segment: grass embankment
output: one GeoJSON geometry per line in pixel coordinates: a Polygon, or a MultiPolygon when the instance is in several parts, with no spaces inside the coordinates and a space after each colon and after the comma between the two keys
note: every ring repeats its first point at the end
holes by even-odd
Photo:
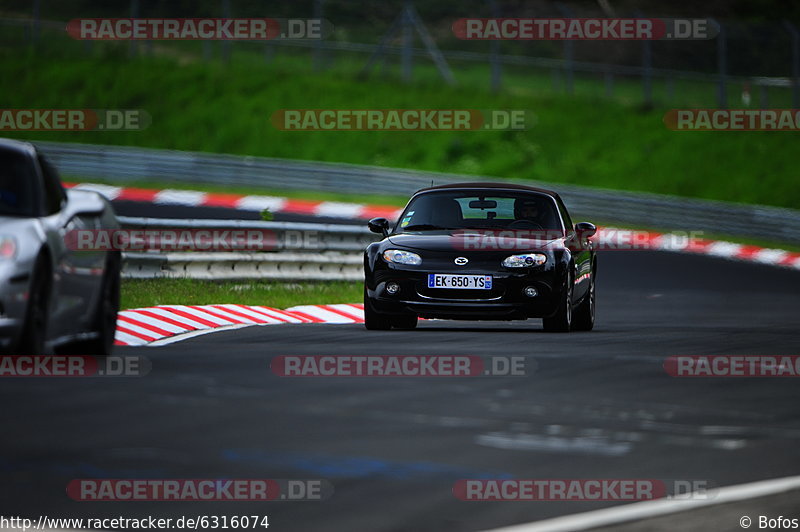
{"type": "MultiPolygon", "coordinates": [[[[444,87],[427,63],[415,64],[415,84],[401,87],[392,75],[364,80],[355,76],[365,58],[337,58],[325,73],[312,73],[308,56],[283,50],[267,64],[259,53],[235,53],[230,65],[199,61],[196,50],[187,49],[186,53],[129,59],[126,44],[97,43],[88,56],[80,43],[71,42],[61,51],[32,54],[18,49],[0,47],[5,76],[0,79],[0,97],[4,108],[87,108],[146,109],[154,123],[142,132],[4,132],[8,137],[124,145],[413,168],[423,170],[568,183],[798,208],[800,193],[795,167],[797,133],[672,132],[661,121],[666,108],[714,106],[713,88],[675,86],[677,104],[658,104],[646,110],[639,103],[639,83],[616,82],[617,99],[603,99],[602,80],[577,80],[575,96],[554,93],[547,73],[518,69],[505,71],[506,91],[493,96],[486,85],[486,71],[473,66],[453,65],[460,86],[444,87]],[[287,108],[419,108],[530,109],[537,122],[527,131],[427,132],[285,132],[274,129],[268,120],[273,112],[287,108]]],[[[307,303],[358,302],[361,298],[360,283],[205,282],[188,280],[124,281],[123,308],[164,304],[199,304],[229,302],[285,307],[307,303]]],[[[378,196],[365,189],[361,196],[303,191],[168,184],[172,187],[402,206],[405,198],[378,196]]],[[[163,188],[170,178],[166,174],[163,181],[135,181],[136,185],[163,188]]],[[[787,106],[775,99],[770,107],[787,106]]]]}
{"type": "Polygon", "coordinates": [[[794,162],[797,134],[784,132],[673,132],[661,123],[666,104],[645,110],[637,103],[603,99],[601,91],[584,91],[572,98],[541,87],[541,73],[526,87],[518,84],[498,95],[465,83],[451,89],[427,74],[421,62],[416,84],[401,87],[392,77],[359,79],[348,68],[335,68],[317,75],[310,70],[308,57],[283,53],[267,64],[256,54],[238,54],[228,66],[216,62],[182,61],[163,56],[135,59],[124,57],[124,46],[118,54],[99,47],[92,58],[77,53],[68,60],[46,54],[30,55],[0,49],[5,74],[0,82],[0,97],[7,108],[138,108],[148,110],[154,122],[142,132],[44,132],[8,133],[19,138],[117,144],[377,165],[446,172],[520,178],[792,207],[800,206],[800,194],[794,162]],[[528,131],[424,132],[283,132],[270,125],[271,113],[282,108],[425,108],[528,109],[534,113],[537,121],[528,131]]]}

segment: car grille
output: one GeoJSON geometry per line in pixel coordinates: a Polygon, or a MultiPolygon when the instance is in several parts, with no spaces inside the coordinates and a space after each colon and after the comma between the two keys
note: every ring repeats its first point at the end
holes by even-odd
{"type": "Polygon", "coordinates": [[[428,288],[427,285],[421,283],[417,285],[417,294],[423,298],[430,298],[442,300],[467,300],[486,301],[501,298],[505,292],[504,288],[496,283],[491,290],[457,289],[436,289],[428,288]]]}

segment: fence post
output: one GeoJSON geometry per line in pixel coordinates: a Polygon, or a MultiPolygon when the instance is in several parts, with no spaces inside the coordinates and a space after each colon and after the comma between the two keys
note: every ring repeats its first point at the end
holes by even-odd
{"type": "Polygon", "coordinates": [[[648,40],[643,40],[643,92],[644,104],[648,106],[652,104],[652,43],[648,40]]]}
{"type": "MultiPolygon", "coordinates": [[[[222,41],[222,52],[223,62],[227,63],[230,61],[231,51],[231,41],[226,39],[222,41]]],[[[222,0],[222,4],[223,18],[227,19],[231,18],[231,9],[230,0],[222,0]]]]}
{"type": "MultiPolygon", "coordinates": [[[[317,38],[314,44],[312,63],[313,63],[313,71],[318,72],[323,69],[323,53],[322,40],[317,38]]],[[[313,19],[321,20],[323,17],[323,4],[324,0],[314,0],[313,9],[313,19]]]]}
{"type": "Polygon", "coordinates": [[[41,5],[41,0],[34,0],[33,7],[33,20],[32,41],[35,45],[38,43],[40,37],[41,19],[40,15],[41,5]]]}
{"type": "MultiPolygon", "coordinates": [[[[566,92],[572,96],[574,89],[574,42],[571,40],[565,40],[564,43],[565,70],[566,78],[566,92]]],[[[569,7],[560,2],[556,2],[556,6],[565,18],[574,18],[572,12],[569,7]]]]}
{"type": "MultiPolygon", "coordinates": [[[[491,81],[491,91],[495,93],[499,92],[501,87],[501,65],[499,59],[500,40],[491,40],[490,44],[491,81]]],[[[499,12],[496,0],[487,0],[490,10],[491,17],[495,18],[499,18],[499,12]]]]}
{"type": "MultiPolygon", "coordinates": [[[[642,78],[643,102],[645,106],[650,106],[652,103],[652,73],[653,69],[652,62],[652,42],[646,39],[642,41],[642,78]]],[[[637,10],[633,13],[636,18],[644,18],[644,15],[641,11],[637,10]]]]}
{"type": "Polygon", "coordinates": [[[788,21],[784,21],[784,25],[790,34],[791,38],[792,82],[792,105],[794,109],[800,108],[800,35],[796,26],[788,21]]]}
{"type": "MultiPolygon", "coordinates": [[[[130,17],[135,19],[139,17],[139,0],[131,0],[130,7],[130,17]]],[[[131,39],[129,42],[129,56],[134,57],[138,54],[138,41],[131,39]]]]}
{"type": "Polygon", "coordinates": [[[727,107],[727,89],[726,85],[727,69],[727,50],[726,33],[724,25],[719,23],[719,33],[717,37],[717,56],[719,77],[718,84],[718,107],[723,109],[727,107]]]}
{"type": "Polygon", "coordinates": [[[409,6],[410,2],[406,1],[401,15],[402,19],[401,27],[402,41],[402,78],[405,83],[409,83],[412,78],[413,59],[412,54],[413,39],[412,26],[409,6]]]}

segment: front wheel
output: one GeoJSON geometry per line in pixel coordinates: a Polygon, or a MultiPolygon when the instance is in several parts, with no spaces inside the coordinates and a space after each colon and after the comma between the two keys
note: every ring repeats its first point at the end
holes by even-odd
{"type": "Polygon", "coordinates": [[[117,319],[120,303],[120,266],[121,260],[119,256],[115,255],[109,257],[96,304],[96,310],[91,323],[92,339],[73,342],[61,350],[67,354],[79,354],[100,357],[106,357],[112,354],[115,340],[117,319]]]}
{"type": "Polygon", "coordinates": [[[28,304],[21,337],[17,348],[20,354],[29,355],[45,355],[47,328],[49,317],[50,291],[51,281],[49,265],[45,256],[41,255],[36,263],[28,296],[28,304]]]}
{"type": "Polygon", "coordinates": [[[589,290],[583,300],[575,310],[572,324],[573,330],[579,330],[588,331],[592,330],[595,322],[595,283],[594,274],[592,274],[589,290]]]}
{"type": "Polygon", "coordinates": [[[95,340],[87,343],[87,354],[98,356],[109,356],[112,352],[115,339],[117,318],[120,304],[120,257],[113,256],[108,261],[107,270],[103,280],[100,297],[95,318],[95,330],[98,336],[95,340]]]}
{"type": "Polygon", "coordinates": [[[552,332],[569,332],[572,327],[572,297],[573,283],[571,277],[568,276],[566,284],[561,295],[557,311],[553,316],[547,318],[543,318],[543,326],[545,331],[552,332]]]}
{"type": "Polygon", "coordinates": [[[387,317],[376,312],[373,308],[370,300],[368,296],[366,286],[364,287],[364,322],[366,330],[389,330],[391,327],[391,322],[387,317]]]}

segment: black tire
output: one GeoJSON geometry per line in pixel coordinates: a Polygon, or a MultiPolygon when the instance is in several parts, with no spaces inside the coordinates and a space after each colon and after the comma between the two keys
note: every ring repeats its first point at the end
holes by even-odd
{"type": "Polygon", "coordinates": [[[98,337],[84,343],[84,354],[103,357],[111,355],[114,346],[116,329],[116,325],[120,302],[120,256],[112,253],[109,258],[100,293],[100,298],[94,320],[93,332],[97,333],[98,337]]]}
{"type": "Polygon", "coordinates": [[[590,331],[594,328],[596,307],[595,300],[595,276],[593,272],[591,279],[589,291],[578,306],[573,313],[572,330],[590,331]]]}
{"type": "Polygon", "coordinates": [[[365,286],[364,291],[364,304],[365,328],[369,330],[389,330],[391,327],[391,322],[387,316],[378,313],[373,309],[367,294],[367,290],[365,286]]]}
{"type": "Polygon", "coordinates": [[[398,329],[411,330],[416,328],[418,323],[418,317],[415,315],[409,315],[405,316],[401,316],[392,318],[392,326],[398,329]]]}
{"type": "Polygon", "coordinates": [[[20,355],[45,355],[47,328],[49,319],[50,293],[52,282],[47,256],[43,254],[37,259],[28,296],[28,305],[22,331],[17,350],[20,355]]]}
{"type": "Polygon", "coordinates": [[[572,301],[573,282],[571,276],[567,277],[566,285],[562,291],[560,301],[556,313],[552,316],[547,318],[543,318],[543,326],[545,331],[550,332],[569,332],[572,327],[572,301]]]}

